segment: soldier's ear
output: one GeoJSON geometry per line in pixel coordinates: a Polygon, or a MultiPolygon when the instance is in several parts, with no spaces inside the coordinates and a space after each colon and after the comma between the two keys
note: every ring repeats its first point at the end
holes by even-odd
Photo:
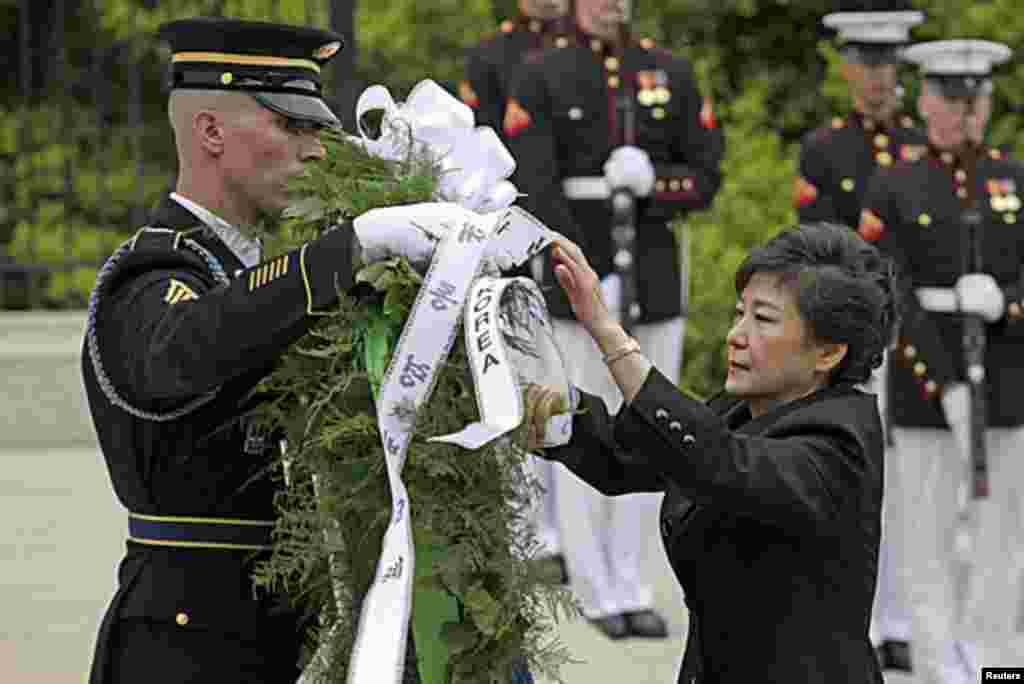
{"type": "Polygon", "coordinates": [[[193,119],[193,133],[201,147],[210,154],[218,156],[224,151],[225,133],[222,121],[216,114],[210,111],[203,110],[198,112],[193,119]]]}

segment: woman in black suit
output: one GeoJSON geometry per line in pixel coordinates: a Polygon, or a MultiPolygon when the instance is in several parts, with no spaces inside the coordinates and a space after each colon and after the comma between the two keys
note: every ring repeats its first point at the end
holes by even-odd
{"type": "MultiPolygon", "coordinates": [[[[735,275],[738,306],[727,340],[729,371],[724,393],[706,404],[693,400],[653,368],[611,315],[601,298],[599,280],[576,245],[560,238],[553,251],[556,275],[578,319],[599,346],[626,402],[617,416],[610,416],[600,399],[580,393],[571,442],[543,454],[562,463],[605,495],[665,491],[660,533],[689,607],[689,632],[679,683],[736,684],[882,683],[882,678],[868,634],[877,569],[882,499],[883,434],[875,397],[856,389],[880,363],[895,320],[891,265],[847,227],[818,224],[786,231],[751,253],[735,275]]],[[[536,446],[548,418],[563,399],[548,387],[528,388],[531,446],[536,446]]]]}

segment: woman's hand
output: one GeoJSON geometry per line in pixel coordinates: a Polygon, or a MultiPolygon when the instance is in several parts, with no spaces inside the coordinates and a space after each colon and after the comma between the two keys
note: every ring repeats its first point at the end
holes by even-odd
{"type": "Polygon", "coordinates": [[[616,333],[622,328],[611,314],[602,295],[600,279],[587,260],[579,246],[561,236],[555,239],[552,254],[555,276],[566,295],[577,320],[601,346],[603,339],[617,339],[625,335],[616,333]]]}
{"type": "Polygon", "coordinates": [[[527,436],[527,450],[533,452],[543,447],[547,423],[551,417],[569,410],[568,400],[562,393],[551,387],[529,383],[526,388],[525,402],[526,408],[527,436]]]}

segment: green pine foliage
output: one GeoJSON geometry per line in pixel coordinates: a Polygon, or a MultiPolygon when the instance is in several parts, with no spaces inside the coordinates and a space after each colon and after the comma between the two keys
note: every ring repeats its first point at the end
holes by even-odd
{"type": "MultiPolygon", "coordinates": [[[[281,436],[288,446],[275,470],[285,483],[276,503],[280,513],[272,558],[257,570],[256,584],[283,591],[315,617],[309,640],[310,654],[322,648],[329,657],[309,673],[320,683],[344,681],[359,615],[360,601],[374,578],[381,540],[389,522],[391,502],[373,398],[389,354],[413,305],[423,279],[401,258],[364,267],[358,274],[358,296],[341,295],[338,308],[288,351],[262,388],[270,398],[257,414],[264,428],[281,436]]],[[[535,672],[554,678],[569,655],[552,633],[553,619],[576,613],[571,596],[535,559],[539,545],[525,523],[530,498],[539,495],[537,482],[524,474],[523,433],[476,451],[425,440],[430,437],[454,432],[479,419],[469,366],[461,334],[440,374],[431,400],[416,413],[414,435],[402,476],[409,493],[416,547],[435,550],[433,567],[417,567],[417,586],[443,590],[463,603],[465,620],[437,625],[450,652],[449,682],[507,684],[516,660],[525,656],[535,672]]],[[[292,213],[279,239],[279,249],[297,246],[324,226],[373,208],[430,200],[437,185],[437,169],[417,157],[393,163],[376,159],[340,136],[329,138],[327,158],[300,187],[313,199],[292,213]]]]}

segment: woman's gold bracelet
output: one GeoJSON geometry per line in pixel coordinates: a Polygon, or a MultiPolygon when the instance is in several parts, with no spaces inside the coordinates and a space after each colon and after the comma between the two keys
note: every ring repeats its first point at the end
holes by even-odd
{"type": "Polygon", "coordinates": [[[631,354],[640,352],[640,345],[636,339],[630,337],[623,345],[604,356],[604,364],[609,365],[631,354]]]}

